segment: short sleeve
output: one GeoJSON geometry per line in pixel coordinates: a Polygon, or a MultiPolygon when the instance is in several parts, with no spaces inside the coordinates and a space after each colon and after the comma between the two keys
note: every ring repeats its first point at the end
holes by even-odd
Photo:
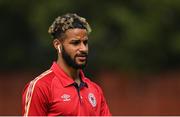
{"type": "Polygon", "coordinates": [[[47,89],[43,84],[39,82],[35,82],[31,81],[30,83],[25,89],[22,96],[22,105],[23,115],[26,116],[45,116],[47,115],[48,105],[48,93],[47,89]]]}
{"type": "Polygon", "coordinates": [[[108,106],[105,98],[102,90],[98,85],[98,88],[100,92],[101,99],[101,103],[100,116],[111,116],[111,114],[108,106]]]}

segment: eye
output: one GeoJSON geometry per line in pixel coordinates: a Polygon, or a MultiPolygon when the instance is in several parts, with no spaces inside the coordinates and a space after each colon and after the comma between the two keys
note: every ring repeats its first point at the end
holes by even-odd
{"type": "Polygon", "coordinates": [[[88,44],[88,40],[86,40],[83,42],[85,46],[86,45],[88,44]]]}
{"type": "Polygon", "coordinates": [[[80,40],[73,40],[71,43],[71,44],[76,45],[78,45],[80,42],[80,40]]]}

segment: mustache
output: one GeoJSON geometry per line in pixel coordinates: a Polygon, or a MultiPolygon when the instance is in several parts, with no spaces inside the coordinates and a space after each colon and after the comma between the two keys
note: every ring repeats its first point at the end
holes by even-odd
{"type": "Polygon", "coordinates": [[[88,53],[79,53],[81,54],[76,54],[75,58],[76,57],[88,57],[88,53]]]}

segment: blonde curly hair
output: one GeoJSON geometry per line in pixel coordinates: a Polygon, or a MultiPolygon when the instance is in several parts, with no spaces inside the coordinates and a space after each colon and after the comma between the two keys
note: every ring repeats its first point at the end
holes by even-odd
{"type": "Polygon", "coordinates": [[[67,13],[67,14],[60,16],[57,17],[49,28],[48,32],[52,37],[53,39],[57,38],[61,38],[64,34],[66,30],[76,28],[86,29],[89,35],[90,31],[91,33],[91,28],[89,24],[88,23],[85,18],[81,17],[76,14],[72,13],[67,13]]]}

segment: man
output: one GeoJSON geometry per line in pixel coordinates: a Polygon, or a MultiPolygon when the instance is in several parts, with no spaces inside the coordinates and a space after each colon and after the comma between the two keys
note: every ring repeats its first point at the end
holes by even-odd
{"type": "Polygon", "coordinates": [[[87,62],[88,50],[88,34],[92,31],[89,25],[85,19],[75,14],[67,14],[56,18],[52,25],[50,27],[48,32],[52,35],[53,39],[53,44],[58,54],[58,58],[56,62],[54,62],[50,69],[43,73],[39,76],[30,82],[25,88],[22,98],[23,115],[26,116],[38,116],[36,115],[43,116],[71,116],[69,115],[78,116],[107,116],[111,115],[111,114],[107,105],[101,89],[98,85],[94,83],[84,76],[82,69],[86,66],[87,62]]]}

